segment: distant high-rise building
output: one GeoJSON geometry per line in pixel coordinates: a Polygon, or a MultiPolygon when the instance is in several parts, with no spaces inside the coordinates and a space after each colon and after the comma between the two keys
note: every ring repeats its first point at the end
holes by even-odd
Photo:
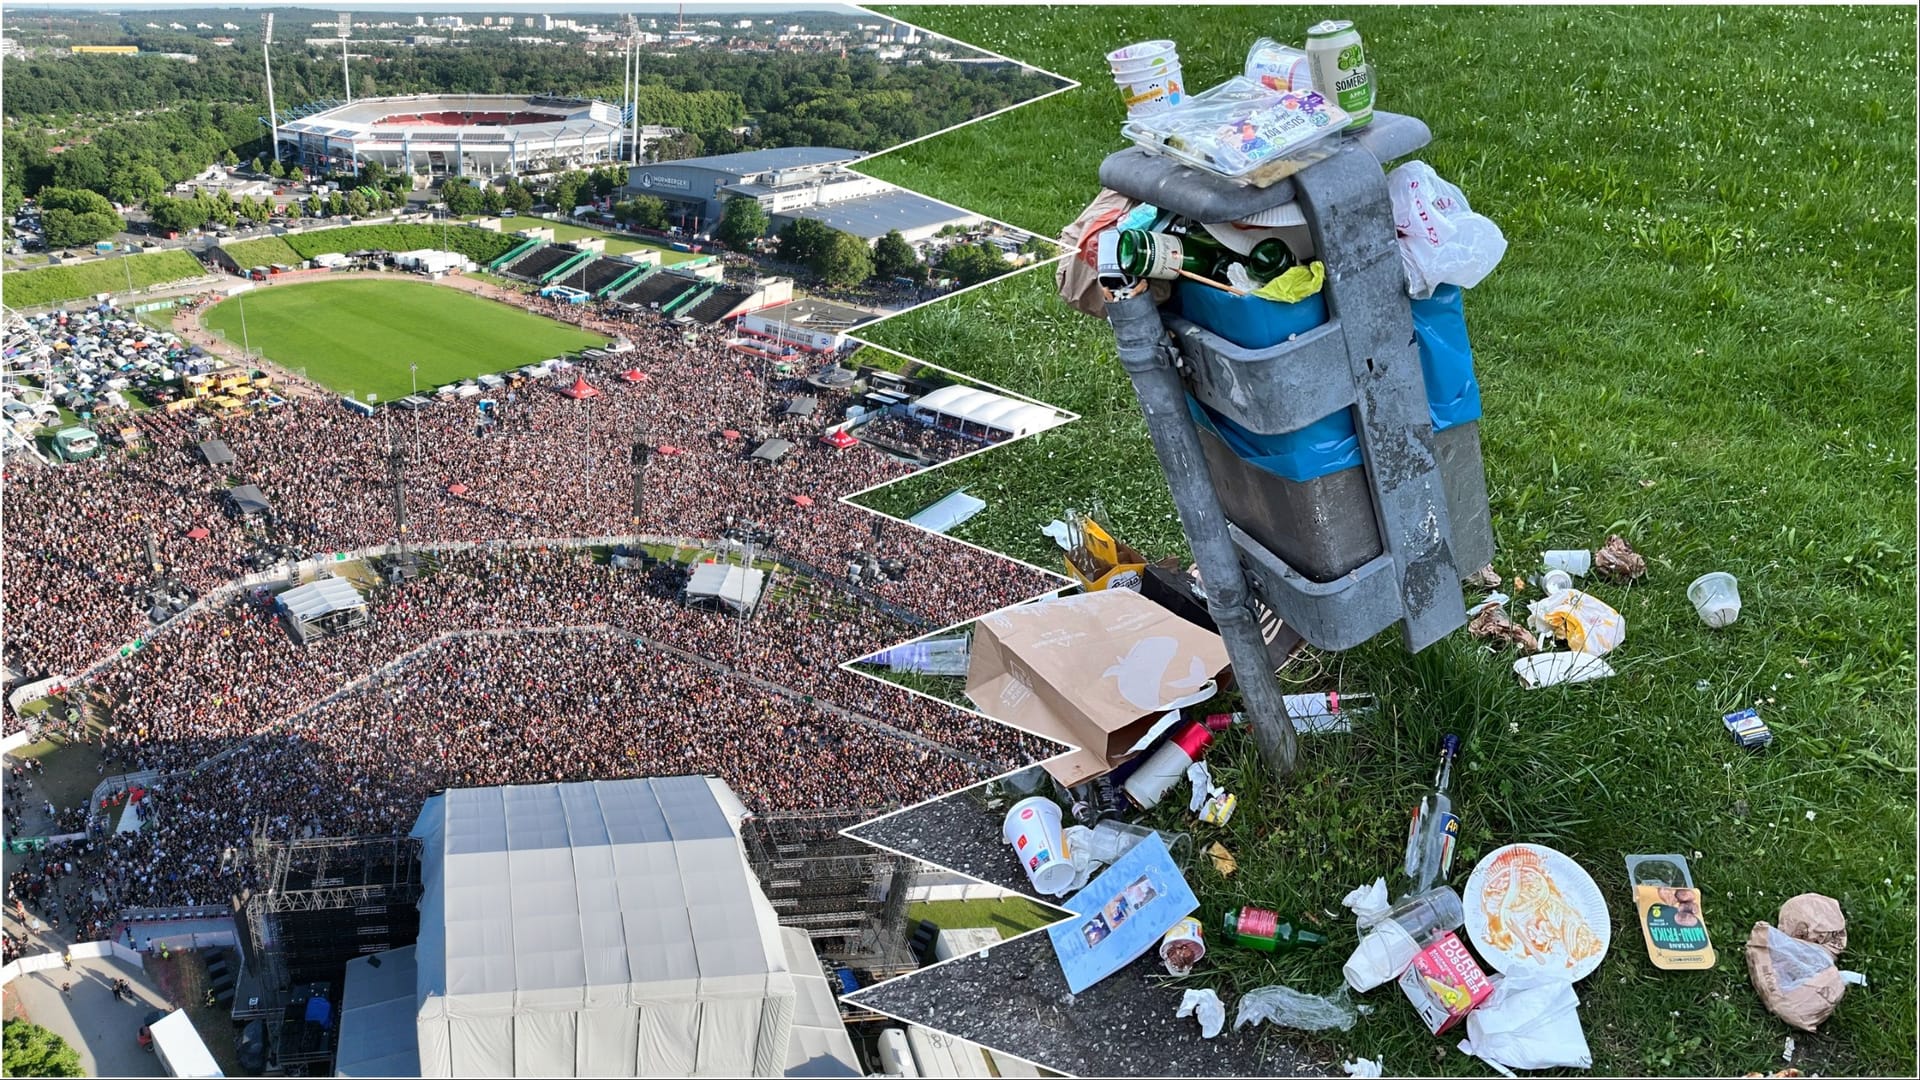
{"type": "Polygon", "coordinates": [[[425,27],[427,24],[425,16],[419,15],[415,15],[413,25],[416,27],[425,27]]]}
{"type": "Polygon", "coordinates": [[[556,28],[556,20],[550,15],[544,14],[540,16],[540,28],[544,31],[550,31],[556,28]]]}

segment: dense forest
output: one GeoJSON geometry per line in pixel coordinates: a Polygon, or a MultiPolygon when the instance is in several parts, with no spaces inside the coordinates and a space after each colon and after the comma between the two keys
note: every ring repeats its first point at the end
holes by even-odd
{"type": "MultiPolygon", "coordinates": [[[[158,56],[46,56],[8,62],[4,102],[7,202],[47,186],[78,187],[113,194],[114,173],[149,166],[167,185],[187,178],[230,151],[246,160],[264,148],[265,89],[258,48],[217,48],[200,39],[162,33],[131,37],[143,50],[192,52],[200,59],[191,64],[158,56]],[[54,153],[75,132],[91,134],[92,143],[54,153]],[[74,117],[112,117],[97,126],[72,121],[74,117]]],[[[641,121],[685,128],[690,136],[670,143],[670,156],[725,152],[762,146],[817,145],[876,151],[1055,89],[1051,78],[1012,67],[963,64],[886,64],[861,55],[697,52],[646,55],[640,97],[641,121]]],[[[623,60],[618,54],[598,55],[576,48],[484,42],[453,48],[403,48],[355,44],[372,55],[354,62],[355,96],[437,92],[562,94],[620,100],[623,60]]],[[[338,56],[297,44],[275,47],[275,96],[283,109],[343,93],[338,56]]]]}

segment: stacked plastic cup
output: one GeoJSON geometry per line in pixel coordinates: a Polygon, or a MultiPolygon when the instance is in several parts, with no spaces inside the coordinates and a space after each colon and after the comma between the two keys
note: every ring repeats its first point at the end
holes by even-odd
{"type": "Polygon", "coordinates": [[[1157,40],[1125,46],[1107,54],[1111,73],[1132,118],[1146,116],[1166,111],[1180,104],[1186,95],[1175,41],[1157,40]]]}

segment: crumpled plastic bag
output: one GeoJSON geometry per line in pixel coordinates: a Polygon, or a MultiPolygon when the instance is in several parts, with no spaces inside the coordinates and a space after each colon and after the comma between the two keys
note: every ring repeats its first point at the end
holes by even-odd
{"type": "Polygon", "coordinates": [[[1746,955],[1750,978],[1763,1004],[1789,1026],[1812,1033],[1831,1015],[1845,993],[1846,983],[1835,963],[1834,954],[1821,945],[1795,938],[1764,921],[1755,923],[1748,939],[1746,955]]]}
{"type": "Polygon", "coordinates": [[[1307,995],[1282,985],[1274,985],[1255,989],[1242,996],[1237,1009],[1234,1027],[1236,1031],[1245,1025],[1268,1021],[1280,1026],[1309,1031],[1333,1029],[1350,1030],[1357,1020],[1358,1014],[1343,992],[1337,997],[1307,995]]]}
{"type": "MultiPolygon", "coordinates": [[[[1072,308],[1100,318],[1105,318],[1105,295],[1098,279],[1098,238],[1101,233],[1116,226],[1122,217],[1140,204],[1109,189],[1102,189],[1096,197],[1060,235],[1060,246],[1073,254],[1056,265],[1056,284],[1061,298],[1072,308]]],[[[1149,284],[1151,297],[1156,304],[1165,302],[1172,294],[1172,281],[1152,280],[1149,284]]]]}
{"type": "Polygon", "coordinates": [[[1342,900],[1342,904],[1354,913],[1357,925],[1362,930],[1370,929],[1384,919],[1390,908],[1387,885],[1383,876],[1371,884],[1358,887],[1349,892],[1342,900]]]}
{"type": "Polygon", "coordinates": [[[1343,1062],[1342,1067],[1346,1074],[1356,1080],[1370,1080],[1383,1077],[1384,1073],[1383,1059],[1375,1059],[1357,1058],[1343,1062]]]}
{"type": "Polygon", "coordinates": [[[1509,973],[1491,978],[1494,989],[1486,1001],[1466,1015],[1466,1038],[1457,1045],[1462,1052],[1507,1069],[1590,1068],[1593,1060],[1577,1013],[1578,999],[1572,984],[1562,976],[1537,967],[1520,967],[1509,973]]]}
{"type": "Polygon", "coordinates": [[[1255,282],[1241,263],[1230,263],[1228,271],[1228,284],[1264,299],[1284,303],[1295,303],[1319,293],[1325,285],[1325,268],[1322,262],[1316,260],[1306,265],[1296,265],[1262,284],[1255,282]]]}
{"type": "Polygon", "coordinates": [[[1203,1038],[1211,1039],[1220,1034],[1225,1022],[1225,1008],[1216,991],[1209,989],[1188,989],[1184,994],[1175,1016],[1182,1018],[1192,1015],[1199,1021],[1203,1038]]]}
{"type": "Polygon", "coordinates": [[[1837,901],[1820,893],[1804,893],[1791,898],[1781,906],[1778,917],[1778,928],[1794,938],[1821,946],[1837,958],[1845,949],[1848,941],[1845,915],[1837,901]]]}
{"type": "Polygon", "coordinates": [[[1615,648],[1624,640],[1626,630],[1625,620],[1618,611],[1592,595],[1577,589],[1559,589],[1528,605],[1529,627],[1537,633],[1566,640],[1570,651],[1601,657],[1615,648]]]}
{"type": "Polygon", "coordinates": [[[1633,550],[1623,537],[1616,534],[1610,536],[1604,545],[1594,552],[1593,567],[1601,575],[1614,581],[1627,582],[1645,575],[1647,568],[1646,559],[1633,550]]]}
{"type": "Polygon", "coordinates": [[[1485,216],[1472,212],[1462,190],[1443,179],[1423,161],[1413,160],[1394,169],[1386,176],[1394,212],[1402,263],[1411,299],[1429,299],[1438,285],[1451,284],[1467,289],[1476,285],[1496,267],[1507,250],[1507,242],[1497,225],[1485,216]]]}

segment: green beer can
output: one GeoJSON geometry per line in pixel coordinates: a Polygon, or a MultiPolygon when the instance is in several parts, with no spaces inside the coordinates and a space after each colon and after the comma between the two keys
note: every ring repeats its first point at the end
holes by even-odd
{"type": "Polygon", "coordinates": [[[1327,20],[1309,27],[1306,48],[1315,89],[1349,115],[1350,127],[1357,128],[1369,123],[1372,118],[1374,87],[1361,36],[1350,20],[1327,20]]]}

